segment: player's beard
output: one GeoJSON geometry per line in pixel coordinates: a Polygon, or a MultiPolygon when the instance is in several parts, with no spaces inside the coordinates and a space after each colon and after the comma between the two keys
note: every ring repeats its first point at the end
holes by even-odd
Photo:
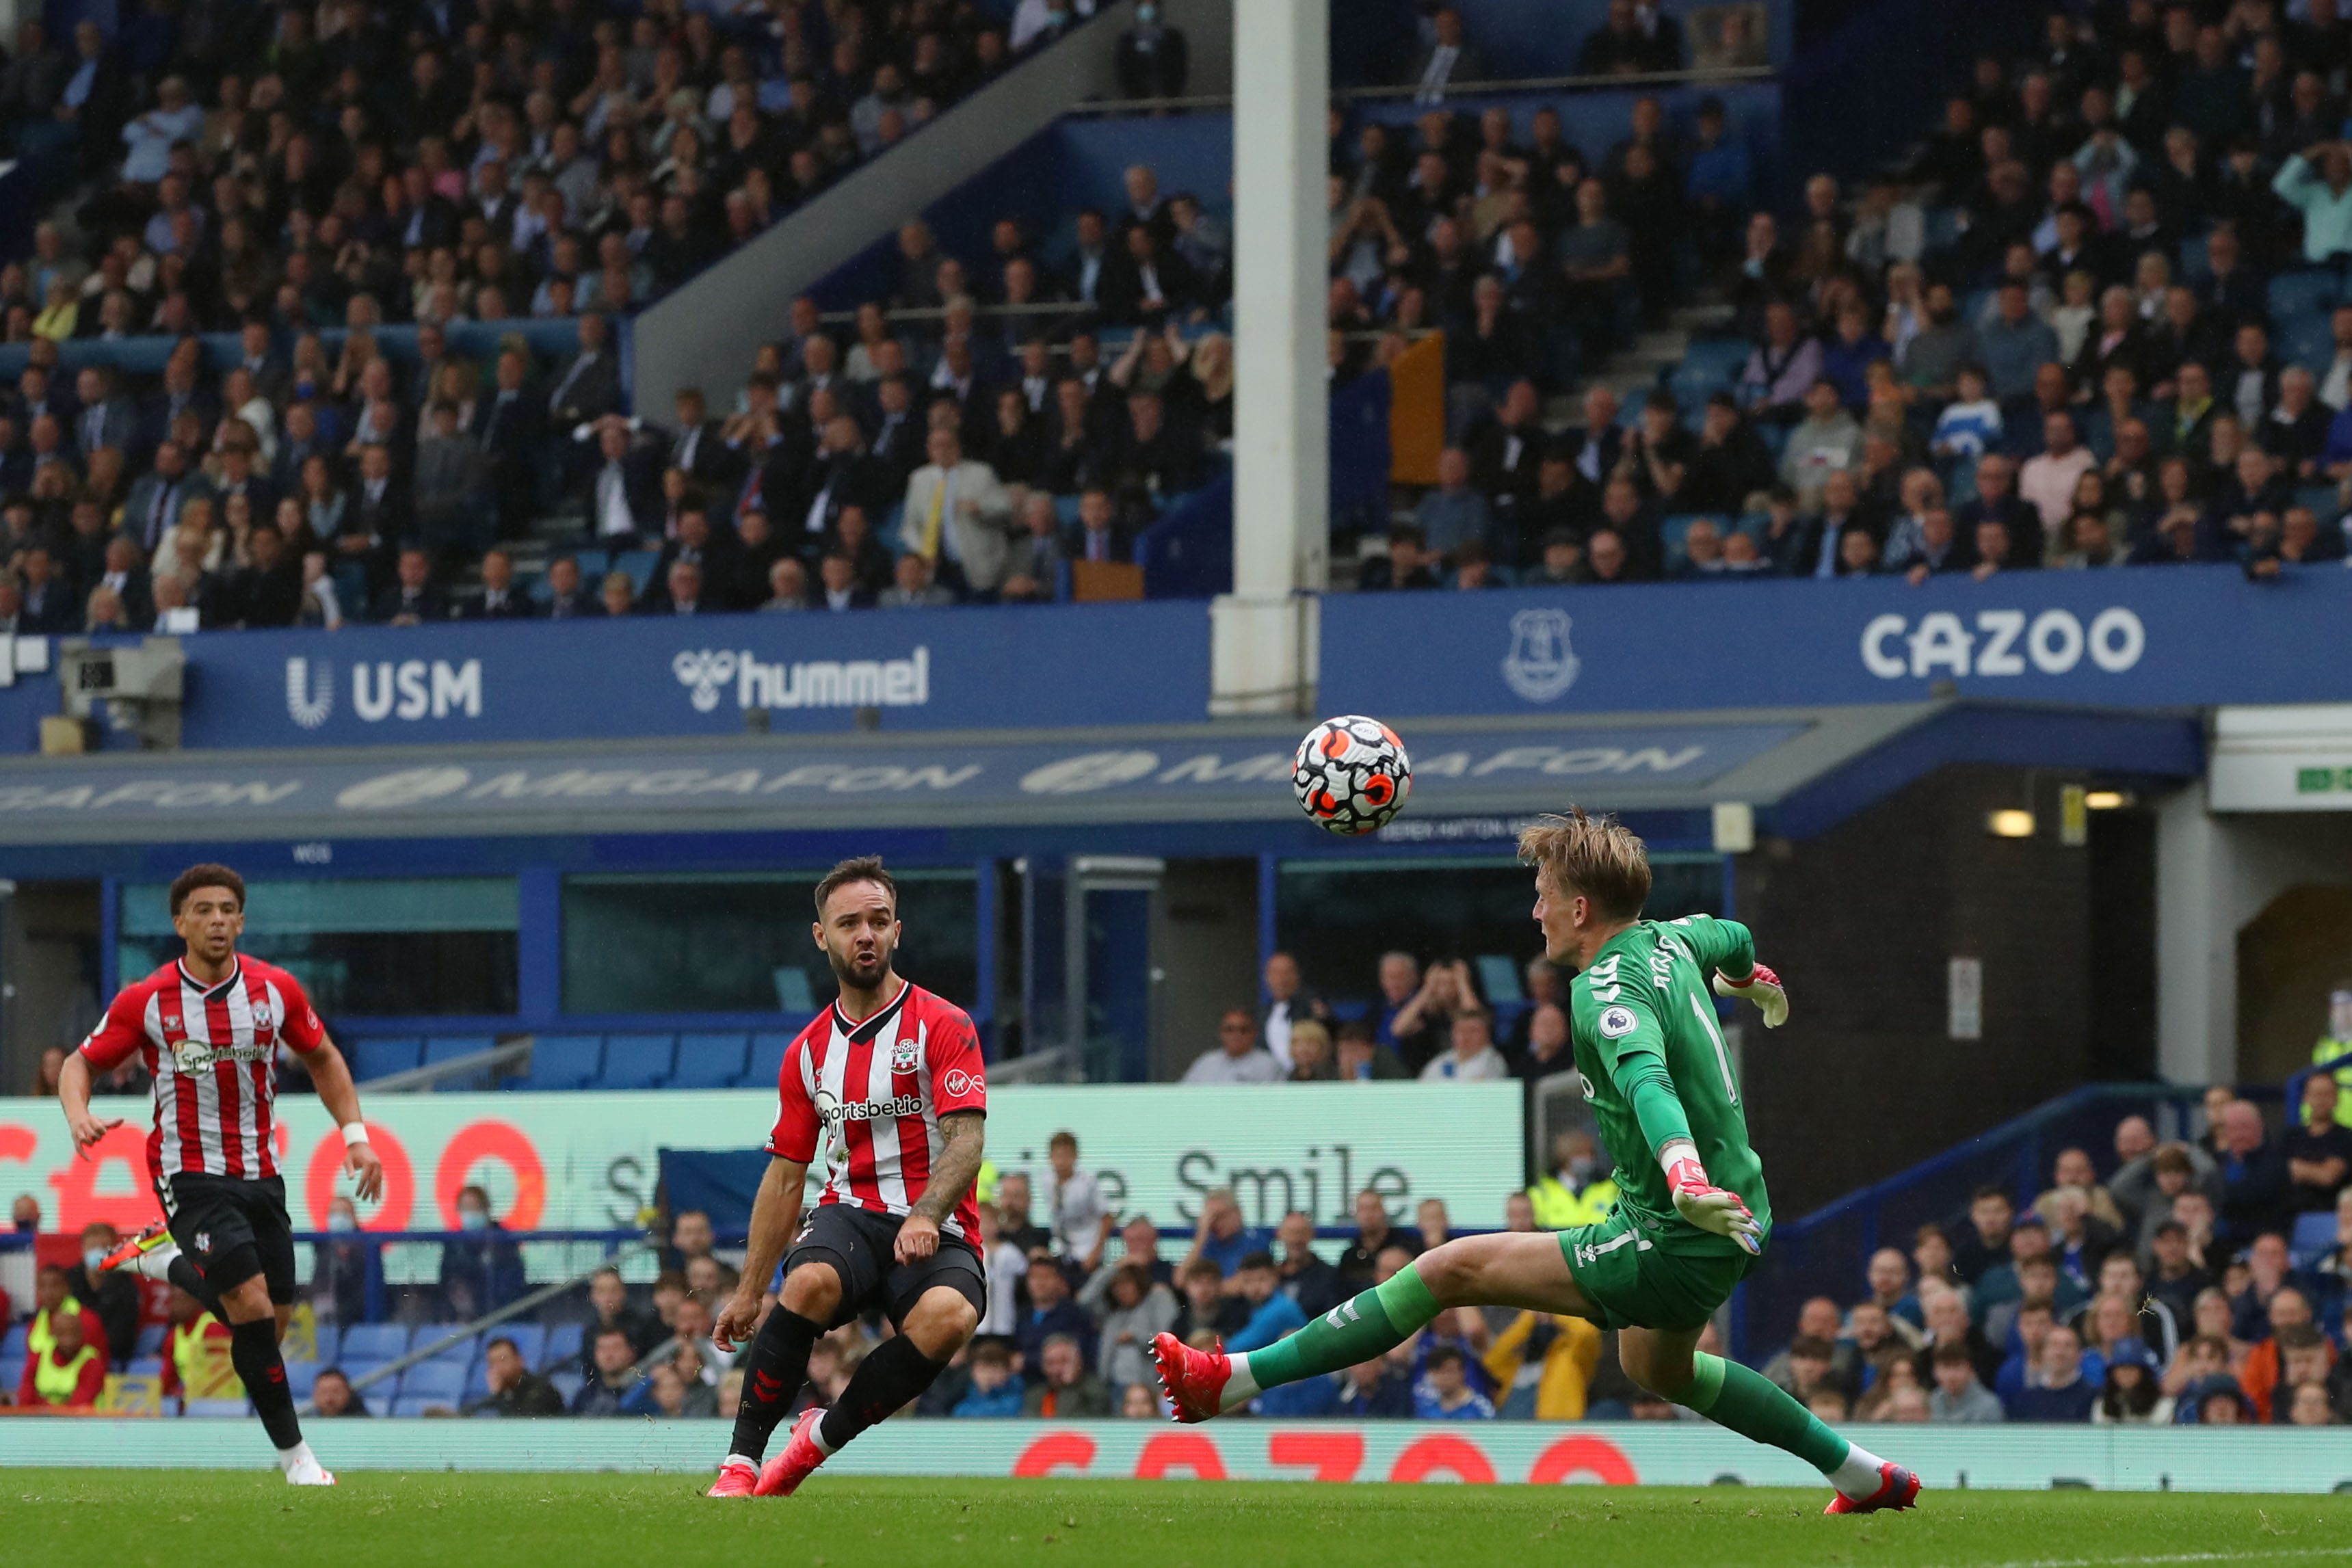
{"type": "Polygon", "coordinates": [[[828,957],[838,982],[845,988],[869,992],[878,987],[889,970],[893,953],[889,946],[877,946],[870,959],[862,959],[855,949],[845,955],[828,946],[828,957]]]}

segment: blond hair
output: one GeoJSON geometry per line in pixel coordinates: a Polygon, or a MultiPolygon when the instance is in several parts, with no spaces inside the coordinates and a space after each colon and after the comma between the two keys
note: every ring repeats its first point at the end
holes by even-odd
{"type": "Polygon", "coordinates": [[[1518,841],[1519,859],[1550,872],[1561,890],[1587,897],[1605,916],[1630,920],[1639,915],[1651,889],[1652,878],[1643,841],[1612,815],[1590,816],[1581,808],[1571,806],[1566,815],[1545,815],[1522,831],[1518,841]]]}

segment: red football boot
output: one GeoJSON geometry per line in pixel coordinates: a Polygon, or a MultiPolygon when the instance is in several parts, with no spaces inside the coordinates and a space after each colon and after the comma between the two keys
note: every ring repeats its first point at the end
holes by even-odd
{"type": "Polygon", "coordinates": [[[713,1485],[704,1495],[710,1498],[744,1498],[752,1496],[759,1478],[757,1469],[746,1463],[723,1464],[713,1485]]]}
{"type": "Polygon", "coordinates": [[[814,1428],[824,1411],[812,1407],[799,1417],[782,1451],[766,1462],[760,1472],[751,1494],[756,1497],[790,1496],[822,1463],[826,1456],[814,1445],[814,1428]]]}
{"type": "Polygon", "coordinates": [[[1867,1499],[1856,1500],[1837,1492],[1824,1510],[1824,1514],[1863,1514],[1884,1511],[1901,1511],[1914,1508],[1921,1488],[1921,1481],[1916,1474],[1892,1462],[1885,1462],[1880,1467],[1881,1487],[1867,1499]]]}
{"type": "Polygon", "coordinates": [[[1232,1360],[1221,1348],[1204,1352],[1187,1345],[1171,1333],[1162,1332],[1153,1341],[1153,1354],[1164,1390],[1173,1408],[1173,1420],[1188,1424],[1204,1422],[1221,1414],[1221,1396],[1232,1374],[1232,1360]]]}

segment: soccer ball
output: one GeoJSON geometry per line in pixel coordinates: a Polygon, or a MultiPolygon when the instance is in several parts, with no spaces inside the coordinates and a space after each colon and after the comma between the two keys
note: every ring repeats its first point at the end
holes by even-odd
{"type": "Polygon", "coordinates": [[[1389,727],[1369,717],[1349,716],[1328,719],[1317,726],[1300,743],[1294,762],[1294,787],[1301,807],[1312,820],[1331,832],[1350,836],[1370,833],[1388,824],[1403,807],[1411,789],[1411,764],[1402,742],[1389,727]]]}

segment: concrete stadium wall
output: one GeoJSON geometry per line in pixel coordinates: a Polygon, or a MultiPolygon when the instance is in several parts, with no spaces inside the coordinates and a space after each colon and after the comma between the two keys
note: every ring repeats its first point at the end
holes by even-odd
{"type": "MultiPolygon", "coordinates": [[[[1022,1477],[1773,1486],[1822,1490],[1821,1477],[1801,1461],[1706,1423],[1237,1422],[1173,1431],[1159,1421],[1055,1424],[1013,1420],[892,1419],[830,1460],[825,1474],[1022,1477]]],[[[2324,1493],[2352,1484],[2352,1430],[2284,1427],[1876,1427],[1869,1443],[1915,1469],[1930,1489],[2049,1489],[2324,1493]]],[[[311,1423],[306,1432],[324,1464],[345,1477],[372,1470],[714,1472],[730,1430],[723,1421],[491,1421],[377,1419],[311,1423]]],[[[0,1468],[260,1469],[268,1459],[263,1437],[249,1421],[54,1417],[0,1420],[0,1468]]]]}

